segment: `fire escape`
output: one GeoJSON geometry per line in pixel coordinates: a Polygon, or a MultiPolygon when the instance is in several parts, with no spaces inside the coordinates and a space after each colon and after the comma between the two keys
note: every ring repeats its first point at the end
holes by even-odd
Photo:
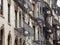
{"type": "Polygon", "coordinates": [[[53,34],[53,38],[52,41],[53,41],[53,45],[60,45],[60,43],[57,43],[60,42],[60,40],[58,39],[58,35],[57,34],[59,33],[57,31],[59,31],[60,29],[59,17],[60,15],[59,14],[60,14],[60,10],[59,9],[60,9],[60,7],[57,7],[57,5],[56,4],[52,4],[52,8],[49,9],[48,3],[46,8],[44,6],[43,11],[44,11],[44,17],[45,17],[45,21],[44,22],[45,22],[45,27],[43,29],[44,30],[44,35],[45,35],[46,41],[47,42],[46,44],[48,45],[52,45],[49,41],[49,38],[51,38],[50,35],[53,34]],[[48,13],[46,13],[47,11],[50,10],[51,13],[50,13],[50,16],[52,16],[52,26],[47,22],[47,18],[49,15],[48,13]],[[54,14],[52,14],[52,10],[54,11],[54,14]],[[51,32],[49,32],[49,29],[51,29],[51,32]],[[51,9],[53,9],[51,10],[51,9]],[[57,17],[57,18],[56,18],[57,17]]]}
{"type": "MultiPolygon", "coordinates": [[[[24,6],[25,1],[23,0],[22,1],[24,2],[22,2],[19,0],[14,0],[20,7],[24,12],[25,13],[27,13],[27,10],[24,6]]],[[[30,18],[36,22],[38,26],[39,25],[41,27],[40,21],[44,21],[38,18],[33,17],[35,16],[31,16],[29,13],[30,18]]],[[[21,29],[19,28],[15,29],[17,28],[14,29],[19,31],[18,32],[21,32],[19,30],[21,29]]],[[[25,31],[24,27],[22,30],[22,31],[24,35],[24,29],[25,31]]],[[[29,6],[30,11],[31,9],[31,7],[29,6]]],[[[35,41],[38,42],[40,41],[35,41]]],[[[30,5],[30,4],[29,3],[29,5],[30,5]]],[[[26,26],[25,25],[25,27],[26,27],[26,26]]],[[[31,32],[31,31],[30,30],[30,32],[31,32]]]]}
{"type": "MultiPolygon", "coordinates": [[[[49,42],[49,37],[50,39],[53,38],[49,36],[53,33],[52,29],[53,30],[52,26],[50,24],[47,19],[49,18],[47,17],[52,17],[52,11],[49,5],[47,4],[49,3],[44,2],[43,10],[44,16],[44,22],[45,24],[43,28],[43,32],[45,37],[46,43],[46,45],[52,45],[50,41],[49,42]],[[49,32],[49,30],[50,30],[50,31],[49,32]]],[[[52,41],[53,41],[53,40],[52,39],[52,41]]]]}
{"type": "MultiPolygon", "coordinates": [[[[43,23],[44,22],[45,26],[43,27],[42,25],[43,31],[44,34],[43,34],[45,38],[46,42],[47,45],[52,45],[49,41],[50,35],[54,32],[51,30],[53,30],[52,26],[47,22],[47,18],[48,16],[52,16],[52,12],[51,9],[47,3],[43,1],[42,3],[43,3],[42,9],[43,11],[44,16],[43,14],[43,16],[45,20],[46,21],[41,20],[43,19],[32,17],[34,16],[29,15],[33,21],[34,19],[35,23],[36,21],[37,23],[41,28],[41,21],[43,23]],[[49,28],[51,31],[52,32],[49,32],[49,28]],[[48,10],[50,13],[47,13],[48,10]]],[[[25,1],[23,0],[22,4],[20,0],[14,0],[21,8],[25,13],[27,13],[27,9],[25,8],[23,2],[25,1]]],[[[40,2],[42,1],[37,1],[40,2]]],[[[53,27],[54,27],[54,26],[53,25],[53,27]]],[[[38,42],[39,42],[39,41],[38,40],[38,42]]]]}
{"type": "Polygon", "coordinates": [[[27,13],[27,10],[24,6],[25,1],[23,0],[14,0],[15,2],[16,3],[17,3],[20,8],[26,13],[27,13]]]}
{"type": "MultiPolygon", "coordinates": [[[[27,12],[24,6],[25,1],[23,0],[14,0],[15,3],[26,13],[27,12]]],[[[17,27],[14,28],[16,33],[16,31],[23,35],[23,33],[25,29],[22,27],[19,28],[17,27]]]]}
{"type": "Polygon", "coordinates": [[[53,38],[53,44],[56,45],[60,45],[60,43],[57,42],[60,42],[59,35],[58,37],[58,32],[56,32],[60,30],[60,27],[59,18],[60,14],[59,16],[60,13],[60,9],[59,11],[60,8],[60,7],[59,7],[55,4],[53,4],[53,8],[54,12],[55,13],[57,18],[55,18],[54,14],[53,17],[53,30],[54,28],[53,33],[54,37],[53,35],[54,40],[53,38]]]}

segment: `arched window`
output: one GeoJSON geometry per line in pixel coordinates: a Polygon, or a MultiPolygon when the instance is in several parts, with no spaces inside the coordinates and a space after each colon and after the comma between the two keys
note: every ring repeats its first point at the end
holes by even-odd
{"type": "Polygon", "coordinates": [[[19,13],[19,25],[21,28],[21,10],[19,13]]]}
{"type": "Polygon", "coordinates": [[[0,0],[0,14],[4,15],[3,14],[3,0],[0,0]]]}
{"type": "Polygon", "coordinates": [[[11,5],[10,7],[11,3],[11,0],[7,0],[8,2],[8,23],[10,23],[10,9],[11,5]]]}
{"type": "Polygon", "coordinates": [[[8,45],[9,45],[13,44],[11,42],[11,35],[9,33],[8,38],[8,45]]]}
{"type": "Polygon", "coordinates": [[[18,39],[16,37],[15,41],[15,45],[19,44],[18,43],[18,39]]]}
{"type": "Polygon", "coordinates": [[[22,38],[20,38],[20,45],[22,45],[22,38]]]}
{"type": "Polygon", "coordinates": [[[4,29],[0,30],[0,45],[4,44],[3,43],[3,30],[4,29]]]}
{"type": "Polygon", "coordinates": [[[26,45],[25,40],[23,41],[23,45],[26,45]]]}

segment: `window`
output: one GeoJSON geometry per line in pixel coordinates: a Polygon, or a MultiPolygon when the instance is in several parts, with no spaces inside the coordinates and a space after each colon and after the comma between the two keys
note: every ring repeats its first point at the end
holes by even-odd
{"type": "Polygon", "coordinates": [[[17,11],[15,9],[15,27],[17,27],[17,11]]]}
{"type": "Polygon", "coordinates": [[[0,14],[3,14],[3,0],[1,0],[0,10],[0,14]]]}
{"type": "Polygon", "coordinates": [[[40,28],[38,26],[38,39],[39,41],[40,32],[40,28]]]}
{"type": "Polygon", "coordinates": [[[18,40],[16,38],[15,40],[15,45],[17,45],[18,44],[18,40]]]}
{"type": "Polygon", "coordinates": [[[22,45],[22,37],[20,40],[20,45],[22,45]]]}
{"type": "Polygon", "coordinates": [[[35,26],[33,26],[34,32],[34,41],[35,39],[35,26]]]}
{"type": "Polygon", "coordinates": [[[30,17],[28,17],[28,25],[30,25],[30,17]]]}
{"type": "Polygon", "coordinates": [[[8,4],[8,23],[10,23],[10,4],[8,4]]]}
{"type": "Polygon", "coordinates": [[[3,39],[3,30],[0,30],[0,45],[2,45],[3,39]]]}
{"type": "Polygon", "coordinates": [[[19,13],[19,25],[21,28],[21,10],[19,13]]]}
{"type": "Polygon", "coordinates": [[[8,45],[11,45],[12,41],[11,40],[11,35],[9,33],[8,38],[8,45]]]}

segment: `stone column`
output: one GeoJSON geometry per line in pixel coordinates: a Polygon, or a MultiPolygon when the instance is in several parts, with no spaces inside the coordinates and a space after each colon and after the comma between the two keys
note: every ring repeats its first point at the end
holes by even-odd
{"type": "Polygon", "coordinates": [[[36,23],[35,28],[35,40],[38,40],[38,25],[36,23]]]}

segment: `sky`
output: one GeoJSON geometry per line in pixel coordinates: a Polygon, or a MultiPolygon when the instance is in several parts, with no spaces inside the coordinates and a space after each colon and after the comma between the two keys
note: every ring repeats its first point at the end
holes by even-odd
{"type": "Polygon", "coordinates": [[[60,0],[57,0],[57,4],[59,8],[60,6],[60,0]]]}

